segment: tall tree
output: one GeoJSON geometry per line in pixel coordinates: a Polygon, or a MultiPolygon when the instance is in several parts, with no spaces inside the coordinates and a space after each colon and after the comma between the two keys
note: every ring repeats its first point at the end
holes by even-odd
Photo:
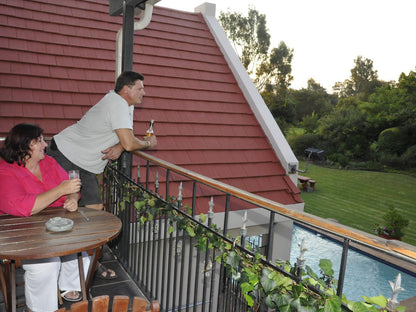
{"type": "Polygon", "coordinates": [[[361,56],[359,56],[354,60],[355,66],[351,71],[351,75],[350,79],[346,79],[343,83],[339,82],[336,83],[333,88],[341,97],[350,97],[352,96],[357,97],[361,100],[366,101],[376,88],[382,85],[382,82],[378,80],[378,76],[377,71],[373,69],[373,61],[369,59],[364,58],[361,56]]]}
{"type": "Polygon", "coordinates": [[[226,34],[231,41],[243,64],[259,91],[263,90],[267,85],[275,86],[279,89],[287,89],[293,79],[291,75],[291,63],[293,56],[293,49],[289,49],[284,42],[280,42],[279,47],[270,49],[270,36],[266,24],[266,16],[253,8],[249,8],[247,17],[238,12],[220,12],[219,20],[226,34]]]}

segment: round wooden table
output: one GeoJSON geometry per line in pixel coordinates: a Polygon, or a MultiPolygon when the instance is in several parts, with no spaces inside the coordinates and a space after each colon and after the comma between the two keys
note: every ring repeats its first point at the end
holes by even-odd
{"type": "Polygon", "coordinates": [[[16,261],[39,259],[62,256],[73,254],[78,254],[78,259],[81,287],[83,299],[87,299],[86,292],[91,285],[99,253],[103,245],[117,236],[121,229],[121,221],[115,216],[107,212],[88,208],[80,207],[77,212],[69,212],[59,206],[58,208],[47,208],[38,214],[28,217],[19,217],[7,215],[0,215],[0,256],[5,267],[5,277],[7,292],[5,297],[9,311],[16,311],[16,288],[15,273],[16,261]],[[74,225],[71,230],[62,232],[52,232],[46,229],[45,222],[54,217],[73,219],[74,225]],[[86,280],[84,276],[83,265],[81,251],[92,251],[92,256],[86,280]]]}

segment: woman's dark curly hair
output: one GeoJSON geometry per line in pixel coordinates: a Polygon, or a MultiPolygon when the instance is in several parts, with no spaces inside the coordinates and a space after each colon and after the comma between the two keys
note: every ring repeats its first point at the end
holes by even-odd
{"type": "Polygon", "coordinates": [[[26,156],[30,156],[30,144],[32,140],[40,138],[43,133],[43,129],[36,125],[26,123],[22,123],[16,125],[11,129],[6,138],[3,146],[0,150],[0,155],[6,162],[11,163],[15,162],[19,165],[25,165],[25,160],[26,156]]]}

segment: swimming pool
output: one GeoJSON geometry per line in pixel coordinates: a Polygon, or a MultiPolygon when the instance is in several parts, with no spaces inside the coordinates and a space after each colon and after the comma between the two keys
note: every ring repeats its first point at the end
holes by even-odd
{"type": "MultiPolygon", "coordinates": [[[[358,301],[362,300],[361,296],[371,297],[381,295],[390,299],[392,292],[389,281],[394,281],[399,272],[401,275],[401,285],[405,290],[399,293],[398,300],[401,301],[416,296],[416,275],[411,275],[357,251],[350,249],[348,253],[347,265],[343,291],[348,300],[358,301]]],[[[328,259],[332,261],[335,273],[334,277],[338,279],[342,250],[342,245],[332,240],[310,231],[301,226],[293,225],[290,263],[293,265],[300,253],[298,244],[304,239],[304,243],[307,249],[304,255],[306,262],[305,264],[311,267],[314,272],[320,276],[319,259],[328,259]]]]}

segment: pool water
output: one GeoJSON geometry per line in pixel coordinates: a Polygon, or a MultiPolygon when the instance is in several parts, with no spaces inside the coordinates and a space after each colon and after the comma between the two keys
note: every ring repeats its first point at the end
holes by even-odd
{"type": "MultiPolygon", "coordinates": [[[[398,300],[401,301],[416,296],[416,274],[412,275],[401,271],[397,268],[393,267],[357,251],[349,249],[348,254],[346,272],[343,291],[348,300],[357,301],[362,301],[361,296],[371,297],[381,295],[387,298],[392,297],[392,290],[389,281],[394,281],[399,272],[401,275],[401,285],[405,290],[399,293],[398,300]]],[[[300,256],[299,245],[303,238],[307,251],[303,254],[306,260],[305,264],[311,267],[316,274],[320,277],[319,259],[328,259],[332,261],[335,279],[338,279],[342,250],[342,245],[334,241],[312,232],[300,226],[294,225],[293,229],[290,262],[293,266],[296,262],[296,258],[300,256]]]]}

